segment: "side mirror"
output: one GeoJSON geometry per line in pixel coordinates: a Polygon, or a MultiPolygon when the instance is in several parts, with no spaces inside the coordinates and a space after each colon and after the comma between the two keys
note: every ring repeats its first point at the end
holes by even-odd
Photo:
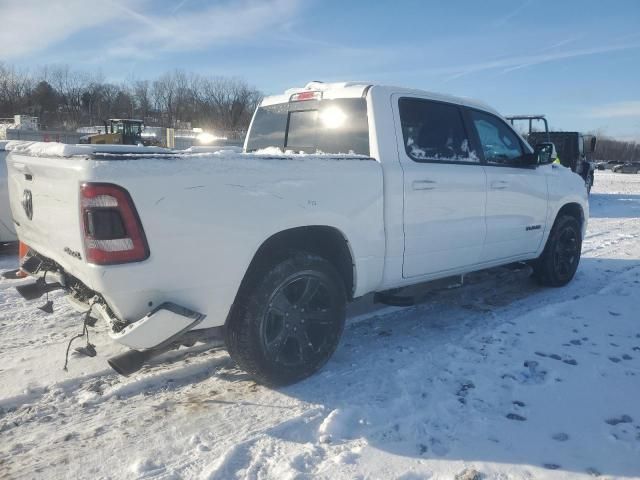
{"type": "Polygon", "coordinates": [[[544,142],[536,145],[534,149],[534,157],[539,165],[544,165],[552,163],[557,159],[557,155],[555,147],[553,143],[549,142],[544,142]]]}

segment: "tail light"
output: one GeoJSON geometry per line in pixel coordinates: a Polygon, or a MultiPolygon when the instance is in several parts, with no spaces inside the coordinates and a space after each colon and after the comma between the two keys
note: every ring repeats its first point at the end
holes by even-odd
{"type": "Polygon", "coordinates": [[[290,96],[290,102],[304,101],[311,100],[322,100],[322,91],[305,91],[303,92],[296,93],[290,96]]]}
{"type": "Polygon", "coordinates": [[[148,258],[150,253],[142,225],[130,195],[124,188],[113,184],[99,183],[86,183],[81,186],[81,217],[83,229],[86,258],[89,263],[102,265],[126,263],[143,261],[148,258]]]}

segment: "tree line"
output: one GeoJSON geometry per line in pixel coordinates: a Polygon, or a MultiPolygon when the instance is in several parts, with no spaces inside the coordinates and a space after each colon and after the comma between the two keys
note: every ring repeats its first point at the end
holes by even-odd
{"type": "Polygon", "coordinates": [[[618,140],[596,133],[597,139],[596,148],[593,157],[595,160],[628,162],[640,162],[640,144],[632,141],[624,141],[618,140]]]}
{"type": "Polygon", "coordinates": [[[68,66],[48,66],[35,71],[19,70],[11,66],[0,63],[0,117],[13,117],[16,113],[39,117],[41,128],[55,130],[73,130],[82,126],[100,125],[108,118],[140,118],[149,126],[183,128],[189,125],[215,131],[241,131],[247,129],[253,113],[264,95],[241,79],[218,76],[208,76],[176,70],[168,72],[153,80],[141,80],[133,79],[118,83],[109,82],[99,73],[73,70],[68,66]]]}
{"type": "MultiPolygon", "coordinates": [[[[100,73],[74,70],[67,66],[46,66],[34,71],[21,71],[11,66],[0,63],[0,117],[13,117],[16,113],[39,117],[41,128],[55,130],[73,130],[82,126],[100,125],[109,118],[140,118],[149,126],[180,128],[189,126],[224,132],[246,132],[253,113],[264,95],[241,79],[218,76],[208,76],[176,70],[165,73],[154,80],[142,80],[132,79],[119,83],[107,82],[100,73]]],[[[596,132],[598,139],[594,156],[596,160],[640,161],[640,143],[612,139],[596,132]]]]}

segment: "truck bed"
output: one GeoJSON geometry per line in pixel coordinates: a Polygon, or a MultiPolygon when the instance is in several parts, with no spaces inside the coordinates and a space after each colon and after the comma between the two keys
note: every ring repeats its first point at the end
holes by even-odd
{"type": "Polygon", "coordinates": [[[124,322],[135,321],[146,314],[152,306],[164,301],[174,302],[208,315],[201,328],[222,325],[253,255],[265,239],[282,230],[305,225],[333,225],[350,239],[355,261],[366,271],[382,271],[384,246],[382,170],[378,161],[363,156],[284,154],[270,151],[247,154],[235,151],[199,152],[174,151],[152,147],[25,143],[11,146],[8,160],[11,207],[20,239],[40,254],[56,262],[65,271],[96,292],[109,292],[105,299],[114,314],[124,322]],[[80,187],[84,182],[113,183],[130,192],[148,240],[150,255],[145,261],[124,265],[99,266],[86,263],[80,214],[80,187]],[[29,219],[22,204],[26,190],[31,195],[33,218],[29,219]]]}

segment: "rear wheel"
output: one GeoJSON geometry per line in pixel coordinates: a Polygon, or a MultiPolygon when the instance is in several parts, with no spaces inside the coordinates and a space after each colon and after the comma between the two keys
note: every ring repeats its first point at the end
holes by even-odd
{"type": "Polygon", "coordinates": [[[300,252],[281,260],[255,269],[240,293],[227,327],[226,340],[228,351],[234,361],[258,381],[270,385],[284,385],[298,381],[311,375],[325,364],[337,347],[344,326],[346,311],[346,293],[343,280],[330,262],[320,257],[300,252]]]}
{"type": "Polygon", "coordinates": [[[557,218],[551,231],[542,255],[533,263],[534,276],[539,283],[546,286],[560,287],[570,282],[574,276],[580,260],[582,238],[580,225],[574,216],[563,215],[557,218]]]}

